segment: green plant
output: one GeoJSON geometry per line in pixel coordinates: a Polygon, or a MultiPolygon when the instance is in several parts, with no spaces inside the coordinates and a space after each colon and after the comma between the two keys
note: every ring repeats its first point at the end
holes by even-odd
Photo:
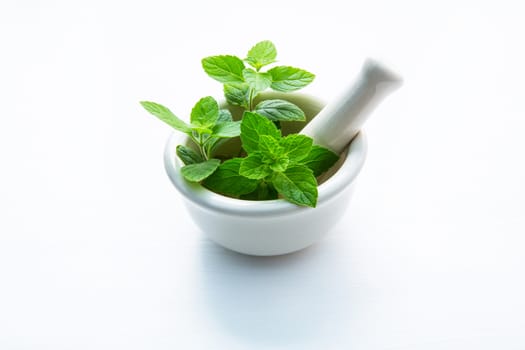
{"type": "Polygon", "coordinates": [[[258,43],[249,50],[244,61],[235,55],[224,55],[212,56],[202,59],[202,67],[209,76],[223,84],[224,95],[228,103],[243,107],[249,111],[253,111],[270,119],[278,122],[282,121],[305,120],[304,112],[294,104],[281,99],[265,100],[254,106],[254,101],[260,92],[270,88],[276,91],[285,92],[297,91],[314,81],[315,75],[305,70],[289,66],[275,66],[264,73],[260,69],[276,62],[277,50],[272,42],[266,40],[258,43]],[[246,67],[244,62],[248,63],[252,68],[246,67]]]}
{"type": "Polygon", "coordinates": [[[338,159],[337,155],[325,148],[313,145],[313,140],[305,135],[291,134],[283,137],[280,130],[268,119],[252,112],[245,112],[241,124],[241,139],[243,147],[247,153],[247,157],[230,159],[221,164],[215,172],[205,180],[205,185],[212,190],[229,196],[255,200],[276,199],[279,194],[292,203],[315,207],[317,199],[317,184],[316,177],[333,165],[338,159]]]}
{"type": "Polygon", "coordinates": [[[182,145],[177,146],[177,155],[185,165],[181,169],[182,174],[188,181],[199,182],[211,190],[224,195],[247,200],[262,200],[275,199],[281,196],[287,200],[298,205],[315,207],[317,202],[317,177],[331,167],[340,158],[328,149],[315,145],[310,137],[298,134],[282,135],[279,122],[305,120],[305,114],[299,107],[288,101],[280,99],[264,100],[255,105],[254,101],[259,93],[269,88],[283,92],[295,91],[307,85],[314,79],[314,75],[304,70],[288,66],[276,66],[263,73],[261,68],[274,63],[277,55],[275,47],[270,41],[262,41],[250,49],[245,61],[254,68],[246,68],[242,59],[232,55],[210,56],[202,60],[203,67],[208,75],[224,84],[224,94],[228,104],[243,107],[244,112],[240,121],[234,121],[230,112],[226,109],[220,109],[216,100],[209,96],[198,101],[192,110],[189,124],[177,117],[167,108],[155,102],[144,101],[140,102],[146,110],[175,129],[184,133],[193,141],[193,147],[182,145]],[[223,140],[240,136],[242,148],[246,153],[246,157],[232,157],[223,161],[214,157],[214,152],[223,140]]]}
{"type": "Polygon", "coordinates": [[[213,152],[220,143],[221,139],[225,139],[235,137],[240,135],[240,121],[233,121],[231,113],[226,109],[220,109],[216,100],[212,97],[208,96],[199,100],[193,108],[190,115],[190,125],[177,117],[167,108],[155,102],[143,101],[139,103],[149,112],[177,130],[187,134],[197,147],[199,152],[194,151],[191,147],[180,145],[177,148],[177,154],[186,165],[182,169],[183,176],[189,181],[198,182],[203,180],[214,172],[220,164],[220,160],[212,158],[213,152]]]}

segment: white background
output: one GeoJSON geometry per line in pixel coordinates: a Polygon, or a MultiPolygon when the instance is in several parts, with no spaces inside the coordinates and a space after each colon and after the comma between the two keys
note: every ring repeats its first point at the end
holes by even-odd
{"type": "Polygon", "coordinates": [[[0,8],[0,350],[123,349],[349,349],[362,350],[525,349],[525,121],[525,26],[520,1],[439,1],[432,4],[421,1],[212,1],[204,2],[146,1],[1,1],[0,8]],[[378,108],[366,126],[370,152],[352,202],[341,224],[320,243],[294,255],[256,259],[227,251],[208,241],[187,217],[181,200],[164,173],[161,154],[170,129],[143,111],[137,101],[150,99],[167,105],[185,119],[194,103],[203,95],[221,96],[221,86],[203,73],[199,59],[209,55],[229,53],[242,56],[257,41],[266,39],[275,42],[281,63],[303,67],[317,74],[316,81],[304,91],[328,99],[352,81],[366,56],[376,57],[392,65],[405,78],[405,85],[378,108]]]}

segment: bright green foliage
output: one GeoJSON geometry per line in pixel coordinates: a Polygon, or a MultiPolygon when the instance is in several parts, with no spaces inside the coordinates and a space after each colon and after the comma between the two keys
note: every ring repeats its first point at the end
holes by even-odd
{"type": "Polygon", "coordinates": [[[277,139],[281,137],[281,131],[277,129],[274,123],[269,120],[265,118],[262,118],[255,113],[251,112],[245,112],[241,124],[241,139],[243,148],[249,153],[258,150],[259,146],[259,139],[261,135],[269,135],[277,139]]]}
{"type": "Polygon", "coordinates": [[[247,84],[253,89],[255,94],[263,91],[270,87],[272,83],[271,74],[264,72],[257,72],[250,68],[248,68],[243,71],[243,76],[247,84]]]}
{"type": "Polygon", "coordinates": [[[266,40],[258,43],[252,47],[249,51],[245,60],[247,62],[258,71],[262,67],[275,62],[276,57],[277,53],[276,49],[274,45],[271,41],[266,40]]]}
{"type": "Polygon", "coordinates": [[[279,156],[284,154],[284,148],[279,145],[279,139],[274,137],[270,135],[260,135],[258,149],[266,158],[270,158],[274,159],[279,156]]]}
{"type": "Polygon", "coordinates": [[[195,182],[199,182],[203,180],[209,176],[218,168],[220,164],[220,160],[216,159],[211,159],[203,162],[186,165],[181,169],[182,174],[188,181],[195,182]]]}
{"type": "Polygon", "coordinates": [[[233,118],[231,112],[227,109],[220,109],[219,111],[219,115],[218,122],[229,122],[233,121],[233,118]]]}
{"type": "Polygon", "coordinates": [[[331,151],[313,144],[313,140],[305,135],[293,134],[282,137],[280,122],[305,120],[305,114],[297,105],[282,99],[262,100],[255,105],[256,96],[268,89],[283,92],[295,91],[306,86],[314,80],[315,76],[306,70],[288,66],[275,66],[265,71],[260,70],[276,62],[277,50],[271,41],[266,40],[258,43],[249,50],[244,60],[232,55],[222,55],[206,57],[202,61],[202,67],[209,76],[223,84],[223,93],[229,105],[244,107],[244,112],[241,121],[234,121],[229,110],[220,108],[216,100],[210,96],[200,98],[191,111],[188,123],[178,118],[166,107],[154,102],[139,102],[147,111],[175,129],[188,135],[194,145],[179,145],[176,149],[177,155],[185,165],[181,169],[181,173],[187,181],[199,182],[214,192],[236,198],[252,200],[267,200],[283,198],[297,205],[315,207],[317,203],[317,177],[328,169],[340,158],[331,151]],[[212,157],[216,148],[226,140],[240,136],[242,146],[240,157],[222,161],[212,157]]]}
{"type": "Polygon", "coordinates": [[[202,59],[202,66],[205,71],[209,76],[218,81],[223,83],[242,82],[244,81],[242,72],[246,68],[242,60],[235,56],[227,55],[221,55],[219,56],[213,56],[202,59]]]}
{"type": "Polygon", "coordinates": [[[191,133],[191,128],[188,124],[181,120],[172,113],[169,109],[162,105],[158,104],[154,102],[144,101],[139,102],[147,111],[172,127],[177,130],[186,133],[191,133]]]}
{"type": "MultiPolygon", "coordinates": [[[[291,134],[281,140],[280,144],[283,148],[283,153],[289,157],[292,162],[297,163],[302,162],[304,159],[310,152],[312,148],[313,142],[312,138],[304,135],[296,134],[291,134]]],[[[318,145],[314,147],[319,147],[318,145]]]]}
{"type": "Polygon", "coordinates": [[[295,204],[300,205],[314,207],[316,206],[317,198],[318,194],[317,189],[317,182],[311,170],[307,167],[303,165],[297,165],[287,169],[283,172],[275,172],[272,178],[273,185],[280,194],[289,201],[295,204]]]}
{"type": "Polygon", "coordinates": [[[255,191],[258,185],[258,181],[244,177],[239,174],[239,169],[243,158],[235,158],[224,161],[214,173],[204,180],[204,185],[208,188],[213,191],[221,194],[233,197],[238,197],[241,195],[247,194],[255,191]]]}
{"type": "MultiPolygon", "coordinates": [[[[297,90],[306,86],[313,81],[315,75],[305,70],[288,66],[276,66],[263,73],[260,69],[276,61],[277,51],[272,41],[265,40],[258,43],[250,49],[244,61],[254,68],[246,68],[242,60],[236,56],[228,55],[211,56],[203,59],[202,64],[204,70],[212,78],[224,84],[224,94],[228,103],[243,107],[249,111],[255,111],[254,101],[259,93],[269,88],[278,91],[288,92],[297,90]]],[[[274,103],[271,109],[260,107],[261,114],[270,118],[275,121],[304,120],[304,113],[299,112],[299,108],[288,101],[286,104],[280,103],[274,103]],[[290,105],[296,107],[291,109],[290,105]]]]}
{"type": "Polygon", "coordinates": [[[260,152],[254,152],[243,159],[239,170],[239,174],[250,179],[262,179],[266,177],[271,174],[270,164],[265,163],[263,154],[260,152]]]}
{"type": "Polygon", "coordinates": [[[177,154],[186,165],[182,169],[182,174],[188,181],[197,182],[201,181],[211,174],[218,168],[220,161],[216,159],[212,159],[212,154],[221,139],[236,137],[240,135],[240,122],[232,120],[231,112],[224,110],[220,110],[216,100],[209,96],[201,99],[196,103],[191,112],[190,119],[190,124],[188,124],[178,118],[167,108],[159,104],[152,102],[141,102],[142,106],[149,112],[176,129],[185,133],[191,138],[198,148],[199,154],[187,146],[177,146],[177,154]]]}
{"type": "Polygon", "coordinates": [[[265,181],[260,181],[256,189],[250,193],[246,194],[240,196],[241,199],[252,200],[269,200],[278,199],[279,194],[278,193],[273,186],[265,181]]]}
{"type": "Polygon", "coordinates": [[[235,82],[233,83],[228,83],[224,84],[223,89],[224,95],[228,103],[232,105],[240,106],[246,109],[250,109],[248,104],[250,99],[250,87],[248,83],[244,82],[235,82]]]}
{"type": "Polygon", "coordinates": [[[176,152],[178,156],[183,162],[186,166],[187,165],[203,162],[204,160],[201,154],[200,154],[196,152],[192,149],[188,147],[182,145],[178,145],[176,149],[176,152]]]}
{"type": "MultiPolygon", "coordinates": [[[[294,134],[282,137],[280,132],[273,123],[264,117],[252,112],[245,112],[241,125],[241,139],[248,156],[241,160],[238,170],[238,175],[251,180],[259,180],[256,193],[252,193],[250,197],[260,199],[265,193],[273,199],[275,191],[292,203],[305,206],[315,207],[317,200],[317,182],[314,174],[314,170],[309,167],[308,163],[314,164],[317,171],[324,172],[334,163],[332,157],[334,153],[319,146],[313,146],[313,141],[309,136],[294,134]],[[315,158],[310,159],[309,156],[315,147],[315,158]],[[327,150],[323,154],[320,150],[327,150]]],[[[238,196],[252,192],[243,191],[243,193],[235,193],[231,191],[230,195],[238,196]]],[[[250,182],[250,188],[254,185],[250,182]]]]}
{"type": "Polygon", "coordinates": [[[201,128],[206,130],[210,130],[214,127],[216,123],[219,118],[219,109],[217,101],[212,97],[208,96],[203,98],[199,100],[192,110],[190,120],[193,128],[201,128]]]}
{"type": "Polygon", "coordinates": [[[293,67],[285,66],[278,66],[269,70],[268,73],[270,73],[272,80],[271,88],[277,91],[287,92],[294,91],[298,90],[308,85],[314,80],[315,76],[311,73],[301,69],[293,67]]]}
{"type": "Polygon", "coordinates": [[[264,116],[273,121],[305,121],[305,114],[299,107],[292,103],[281,99],[273,99],[269,100],[264,100],[257,104],[254,110],[256,113],[264,116]]]}
{"type": "Polygon", "coordinates": [[[330,150],[326,148],[317,145],[313,145],[311,149],[306,158],[302,159],[302,163],[307,166],[313,171],[315,176],[319,176],[320,175],[335,164],[338,160],[339,156],[330,150]]]}
{"type": "Polygon", "coordinates": [[[215,125],[212,129],[212,135],[213,137],[222,138],[230,138],[234,137],[239,136],[240,132],[240,121],[233,121],[229,122],[222,122],[215,125]]]}

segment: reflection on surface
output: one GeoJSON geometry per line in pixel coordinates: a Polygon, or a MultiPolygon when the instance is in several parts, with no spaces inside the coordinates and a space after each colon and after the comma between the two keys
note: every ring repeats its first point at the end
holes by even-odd
{"type": "Polygon", "coordinates": [[[207,240],[202,247],[202,296],[212,318],[233,336],[251,344],[286,345],[306,343],[310,344],[315,343],[315,339],[325,339],[340,336],[343,332],[350,337],[348,323],[352,316],[352,291],[349,287],[351,278],[349,265],[341,262],[350,262],[340,258],[345,253],[334,245],[321,243],[297,253],[274,257],[255,257],[243,255],[227,250],[207,240]],[[337,304],[333,302],[334,298],[343,302],[337,304]]]}

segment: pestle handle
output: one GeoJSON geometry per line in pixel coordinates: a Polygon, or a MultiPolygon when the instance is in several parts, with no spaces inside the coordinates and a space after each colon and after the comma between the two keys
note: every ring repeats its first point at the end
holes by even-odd
{"type": "Polygon", "coordinates": [[[363,66],[356,82],[344,91],[342,95],[324,108],[321,111],[300,133],[312,137],[315,143],[328,148],[337,153],[341,153],[348,144],[355,136],[359,131],[366,120],[375,107],[392,91],[401,86],[402,80],[399,76],[388,69],[376,61],[367,58],[363,66]]]}

